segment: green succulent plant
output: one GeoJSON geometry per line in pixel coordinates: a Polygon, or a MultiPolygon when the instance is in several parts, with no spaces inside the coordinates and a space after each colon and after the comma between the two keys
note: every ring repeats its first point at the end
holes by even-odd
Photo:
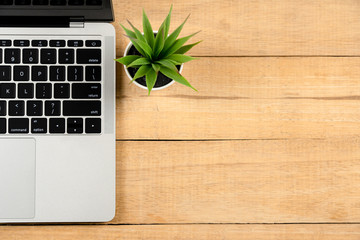
{"type": "Polygon", "coordinates": [[[186,42],[198,32],[185,37],[179,38],[178,37],[189,16],[185,20],[175,31],[169,34],[170,23],[172,10],[172,6],[169,12],[156,34],[154,32],[147,16],[143,9],[143,35],[129,20],[128,22],[132,28],[133,31],[121,25],[133,45],[141,55],[129,55],[115,60],[128,68],[130,67],[138,69],[131,82],[141,77],[145,76],[149,95],[156,82],[159,71],[160,72],[169,78],[172,79],[197,91],[179,72],[176,66],[177,66],[195,59],[195,58],[184,54],[190,50],[190,49],[201,42],[201,41],[192,44],[184,45],[186,42]]]}

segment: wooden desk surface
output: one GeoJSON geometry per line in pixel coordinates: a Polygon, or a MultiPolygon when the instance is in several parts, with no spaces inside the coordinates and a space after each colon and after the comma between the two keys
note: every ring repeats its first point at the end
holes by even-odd
{"type": "Polygon", "coordinates": [[[190,53],[201,59],[185,65],[183,73],[200,92],[197,93],[176,83],[166,90],[155,92],[148,98],[146,91],[129,84],[122,67],[118,65],[117,92],[117,208],[115,219],[108,224],[92,225],[0,226],[0,240],[15,239],[95,239],[148,239],[180,239],[184,240],[221,239],[280,239],[351,240],[360,239],[360,14],[360,0],[324,0],[320,1],[302,0],[196,0],[113,0],[116,17],[115,27],[117,31],[117,55],[121,56],[128,41],[119,26],[128,18],[137,26],[141,26],[141,9],[145,8],[153,24],[158,28],[173,1],[174,5],[172,27],[176,26],[191,12],[191,16],[182,35],[203,30],[194,40],[205,40],[190,53]]]}

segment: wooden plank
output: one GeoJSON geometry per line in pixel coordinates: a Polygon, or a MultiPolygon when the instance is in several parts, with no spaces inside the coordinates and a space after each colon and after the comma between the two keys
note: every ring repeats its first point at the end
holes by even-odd
{"type": "Polygon", "coordinates": [[[290,239],[295,240],[358,240],[360,237],[360,225],[329,225],[324,225],[178,225],[156,226],[150,225],[146,226],[99,226],[18,226],[0,226],[0,235],[2,240],[26,239],[29,240],[54,239],[61,240],[96,240],[100,239],[113,240],[141,240],[145,239],[150,240],[168,240],[172,239],[181,240],[233,240],[267,240],[271,239],[282,240],[286,240],[290,239]]]}
{"type": "Polygon", "coordinates": [[[309,139],[289,140],[216,141],[118,141],[117,146],[117,207],[116,216],[112,223],[139,224],[162,223],[287,223],[360,222],[360,160],[360,138],[334,138],[325,140],[313,140],[309,139]]]}
{"type": "Polygon", "coordinates": [[[153,91],[151,97],[147,96],[147,92],[133,85],[128,84],[129,80],[125,75],[122,66],[118,65],[117,118],[117,139],[240,139],[285,138],[318,138],[360,135],[360,111],[359,105],[360,95],[360,58],[326,57],[307,58],[297,57],[284,58],[280,57],[265,57],[249,58],[203,58],[190,64],[186,64],[183,73],[199,91],[198,93],[182,85],[176,83],[166,89],[159,91],[153,91]]]}
{"type": "Polygon", "coordinates": [[[202,44],[195,48],[191,53],[198,56],[222,56],[295,55],[360,55],[360,1],[354,0],[324,0],[320,1],[302,0],[270,0],[266,1],[258,0],[241,1],[225,0],[221,1],[197,0],[175,0],[170,2],[166,0],[159,0],[155,3],[151,0],[134,1],[130,0],[113,1],[116,20],[114,24],[118,37],[117,44],[118,48],[117,55],[121,57],[128,41],[118,23],[126,24],[126,19],[131,20],[137,28],[142,28],[142,21],[141,17],[143,8],[147,11],[149,18],[156,30],[167,15],[171,3],[174,3],[172,26],[174,30],[191,12],[191,16],[183,30],[183,36],[202,30],[193,40],[205,40],[202,44]]]}

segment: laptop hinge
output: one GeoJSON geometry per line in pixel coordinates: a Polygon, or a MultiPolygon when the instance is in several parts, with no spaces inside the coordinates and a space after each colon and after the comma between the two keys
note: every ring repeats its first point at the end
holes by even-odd
{"type": "Polygon", "coordinates": [[[72,17],[70,18],[69,27],[72,28],[84,28],[84,18],[82,17],[72,17]]]}

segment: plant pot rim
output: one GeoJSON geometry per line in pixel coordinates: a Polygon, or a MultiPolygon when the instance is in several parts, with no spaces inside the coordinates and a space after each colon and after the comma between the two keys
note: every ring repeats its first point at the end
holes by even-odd
{"type": "MultiPolygon", "coordinates": [[[[172,80],[171,82],[161,87],[155,87],[151,90],[160,90],[168,87],[174,83],[176,81],[172,80]]],[[[130,41],[126,48],[124,52],[124,57],[128,55],[127,54],[130,49],[133,45],[131,41],[130,41]]],[[[126,73],[130,80],[132,80],[133,79],[125,65],[123,66],[124,68],[126,73]]],[[[139,87],[147,90],[147,87],[140,84],[135,81],[131,82],[133,83],[139,87]]],[[[179,73],[181,73],[183,69],[184,64],[181,64],[179,71],[179,73]]],[[[157,33],[157,31],[152,31],[155,33],[157,33]]]]}

